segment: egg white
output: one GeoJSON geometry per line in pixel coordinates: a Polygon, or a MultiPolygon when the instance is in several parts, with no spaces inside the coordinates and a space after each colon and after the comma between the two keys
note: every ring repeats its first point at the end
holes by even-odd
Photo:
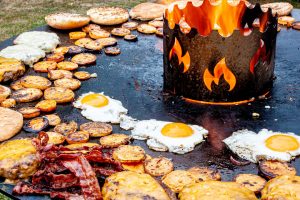
{"type": "Polygon", "coordinates": [[[256,164],[260,159],[284,161],[284,162],[289,161],[296,157],[298,155],[300,155],[300,148],[296,149],[298,150],[284,152],[280,152],[270,149],[266,146],[265,141],[270,137],[274,135],[283,134],[292,136],[300,143],[300,136],[298,136],[293,133],[288,133],[274,132],[266,129],[262,129],[258,134],[252,131],[244,130],[240,130],[234,133],[229,137],[222,141],[228,146],[229,149],[240,157],[256,164]]]}
{"type": "Polygon", "coordinates": [[[82,94],[73,104],[73,106],[77,108],[82,109],[81,114],[86,118],[93,121],[99,122],[103,122],[108,123],[108,122],[113,123],[120,123],[120,119],[122,115],[127,114],[128,110],[124,107],[123,106],[121,101],[113,99],[108,96],[105,96],[104,93],[98,93],[104,95],[108,100],[109,101],[108,105],[99,108],[91,106],[86,104],[82,104],[81,101],[84,97],[90,94],[97,94],[93,92],[89,92],[89,93],[82,94]]]}
{"type": "Polygon", "coordinates": [[[208,131],[201,127],[196,125],[188,125],[193,129],[194,133],[193,135],[186,137],[181,137],[175,138],[162,135],[161,132],[162,128],[167,124],[171,123],[173,122],[160,121],[152,119],[150,120],[138,121],[135,126],[131,133],[133,138],[139,140],[147,140],[147,145],[152,149],[158,151],[167,151],[182,154],[192,151],[196,145],[202,142],[208,133],[208,131]]]}

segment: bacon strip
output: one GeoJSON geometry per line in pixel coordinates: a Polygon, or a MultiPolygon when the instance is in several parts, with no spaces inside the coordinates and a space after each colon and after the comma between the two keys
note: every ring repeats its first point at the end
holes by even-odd
{"type": "Polygon", "coordinates": [[[88,161],[84,156],[78,156],[77,159],[65,160],[62,161],[63,166],[64,166],[70,170],[71,172],[75,174],[75,176],[79,178],[79,183],[81,187],[84,198],[88,200],[100,200],[102,199],[102,195],[100,189],[100,188],[96,175],[88,161]]]}

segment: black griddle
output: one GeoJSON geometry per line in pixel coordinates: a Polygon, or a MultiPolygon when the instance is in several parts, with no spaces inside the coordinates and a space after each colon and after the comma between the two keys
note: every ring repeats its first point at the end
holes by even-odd
{"type": "MultiPolygon", "coordinates": [[[[185,169],[195,166],[209,166],[219,169],[222,175],[222,180],[229,181],[238,173],[258,173],[257,165],[253,164],[240,167],[234,166],[229,159],[231,154],[221,141],[232,134],[232,132],[241,129],[247,129],[255,131],[265,128],[276,131],[293,132],[300,135],[300,31],[283,27],[277,38],[276,61],[275,73],[276,77],[273,88],[270,92],[270,98],[238,106],[215,106],[195,104],[190,104],[177,97],[173,97],[162,92],[163,76],[163,56],[162,49],[163,39],[152,35],[146,35],[135,32],[138,36],[138,42],[128,42],[119,37],[118,44],[122,52],[119,56],[106,56],[103,51],[97,55],[97,64],[78,69],[98,74],[98,78],[83,81],[80,89],[76,91],[76,97],[89,91],[102,92],[111,97],[120,100],[129,111],[129,115],[140,120],[153,119],[184,122],[203,126],[210,131],[206,141],[197,146],[194,151],[184,155],[180,155],[164,152],[156,152],[149,149],[144,141],[135,140],[132,144],[142,146],[150,156],[165,156],[172,159],[175,165],[175,169],[185,169]],[[253,112],[260,113],[260,118],[252,118],[253,112]]],[[[56,112],[60,115],[63,121],[69,121],[74,120],[79,124],[89,121],[80,115],[80,110],[68,105],[59,105],[56,112]]],[[[42,26],[35,30],[55,32],[60,36],[63,45],[73,44],[68,38],[68,32],[63,32],[52,29],[47,26],[42,26]]],[[[0,189],[11,195],[13,186],[0,183],[0,189]]],[[[46,196],[18,196],[19,199],[50,199],[46,196]]],[[[36,136],[36,134],[22,132],[11,139],[36,136]]],[[[116,133],[126,133],[130,135],[130,131],[121,130],[118,125],[114,125],[112,130],[116,133]]],[[[12,44],[13,38],[0,43],[0,50],[12,44]]],[[[292,162],[300,176],[300,158],[292,162]]],[[[300,21],[300,9],[294,9],[292,15],[300,21]]],[[[33,70],[29,69],[25,74],[34,74],[33,70]]],[[[34,104],[19,104],[18,107],[34,104]]],[[[40,73],[43,77],[47,74],[40,73]]],[[[99,142],[95,139],[90,141],[99,142]]]]}

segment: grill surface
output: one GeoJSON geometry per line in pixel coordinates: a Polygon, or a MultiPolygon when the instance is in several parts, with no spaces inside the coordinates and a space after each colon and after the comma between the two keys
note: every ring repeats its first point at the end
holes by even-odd
{"type": "MultiPolygon", "coordinates": [[[[274,82],[274,86],[271,92],[271,98],[254,102],[250,105],[232,106],[215,106],[188,104],[179,99],[162,94],[163,72],[162,38],[140,34],[138,42],[129,42],[119,39],[118,43],[122,52],[119,56],[113,57],[107,56],[103,53],[98,55],[98,59],[96,64],[83,69],[92,73],[96,72],[99,77],[82,82],[82,86],[76,93],[76,97],[89,91],[102,92],[121,101],[129,111],[129,115],[140,120],[153,118],[158,120],[181,121],[201,125],[210,131],[208,139],[196,147],[193,152],[183,155],[178,155],[170,153],[160,153],[149,150],[145,142],[135,140],[133,144],[142,146],[151,156],[161,155],[173,159],[176,169],[185,169],[196,165],[205,166],[211,166],[217,168],[221,171],[223,180],[232,180],[233,176],[240,173],[258,173],[256,164],[252,164],[241,167],[235,167],[229,162],[230,153],[225,147],[221,140],[231,135],[232,131],[245,128],[256,131],[265,128],[277,131],[288,131],[300,134],[300,64],[300,32],[295,30],[282,28],[277,38],[276,61],[275,74],[277,78],[274,82]],[[251,117],[253,112],[259,112],[260,116],[257,120],[251,117]],[[270,110],[264,107],[271,106],[270,110]]],[[[58,106],[57,112],[64,121],[74,120],[80,124],[88,121],[80,115],[80,111],[69,104],[58,106]]],[[[36,29],[40,30],[57,32],[61,38],[63,45],[72,44],[69,40],[67,32],[58,32],[45,26],[36,29]]],[[[9,185],[0,184],[0,189],[10,194],[13,187],[9,185]]],[[[12,44],[13,38],[0,43],[0,50],[12,44]]],[[[36,135],[22,132],[13,138],[32,137],[36,135]]],[[[37,196],[23,196],[19,199],[42,199],[49,197],[37,196]]],[[[300,172],[300,158],[291,163],[297,168],[298,176],[300,172]]],[[[119,127],[114,125],[114,133],[131,133],[119,129],[119,127]]],[[[295,9],[293,15],[296,19],[300,19],[300,10],[295,9]]],[[[31,68],[26,74],[34,73],[31,68]]],[[[27,105],[19,103],[18,107],[27,105]]]]}

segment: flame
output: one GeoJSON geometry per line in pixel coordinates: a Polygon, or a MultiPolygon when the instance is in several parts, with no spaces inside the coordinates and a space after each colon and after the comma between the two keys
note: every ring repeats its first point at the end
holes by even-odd
{"type": "Polygon", "coordinates": [[[184,68],[183,73],[187,72],[190,66],[190,57],[189,52],[185,52],[187,53],[183,56],[182,57],[183,51],[182,53],[182,48],[177,38],[175,36],[175,41],[173,46],[171,50],[170,49],[169,58],[170,61],[173,55],[177,55],[179,64],[179,66],[182,62],[184,66],[184,68]]]}
{"type": "Polygon", "coordinates": [[[253,75],[254,73],[254,69],[256,65],[258,62],[259,58],[263,57],[262,58],[264,62],[266,59],[266,48],[263,40],[261,38],[260,42],[260,46],[252,58],[250,62],[250,71],[253,75]]]}
{"type": "Polygon", "coordinates": [[[234,88],[236,84],[236,78],[235,76],[226,65],[225,58],[223,58],[217,63],[214,69],[214,75],[211,74],[208,69],[205,69],[203,77],[204,82],[207,88],[212,92],[211,85],[213,81],[217,86],[219,84],[220,76],[221,78],[222,74],[225,80],[229,85],[230,87],[228,91],[232,91],[234,88]]]}
{"type": "MultiPolygon", "coordinates": [[[[165,12],[165,17],[168,21],[170,29],[174,29],[176,24],[180,24],[179,23],[182,17],[184,17],[188,25],[193,28],[197,29],[198,33],[203,36],[206,36],[210,34],[212,30],[218,30],[219,34],[224,37],[228,37],[232,34],[234,30],[239,30],[244,33],[249,34],[252,30],[252,24],[255,19],[251,19],[250,21],[245,21],[243,17],[246,12],[252,13],[256,9],[247,8],[246,2],[242,0],[238,2],[239,1],[233,1],[230,3],[226,0],[212,1],[208,0],[204,0],[200,6],[194,4],[190,1],[187,2],[184,8],[176,3],[172,4],[165,12]]],[[[260,22],[259,29],[262,33],[265,30],[268,22],[268,12],[263,13],[257,17],[260,22]]]]}

